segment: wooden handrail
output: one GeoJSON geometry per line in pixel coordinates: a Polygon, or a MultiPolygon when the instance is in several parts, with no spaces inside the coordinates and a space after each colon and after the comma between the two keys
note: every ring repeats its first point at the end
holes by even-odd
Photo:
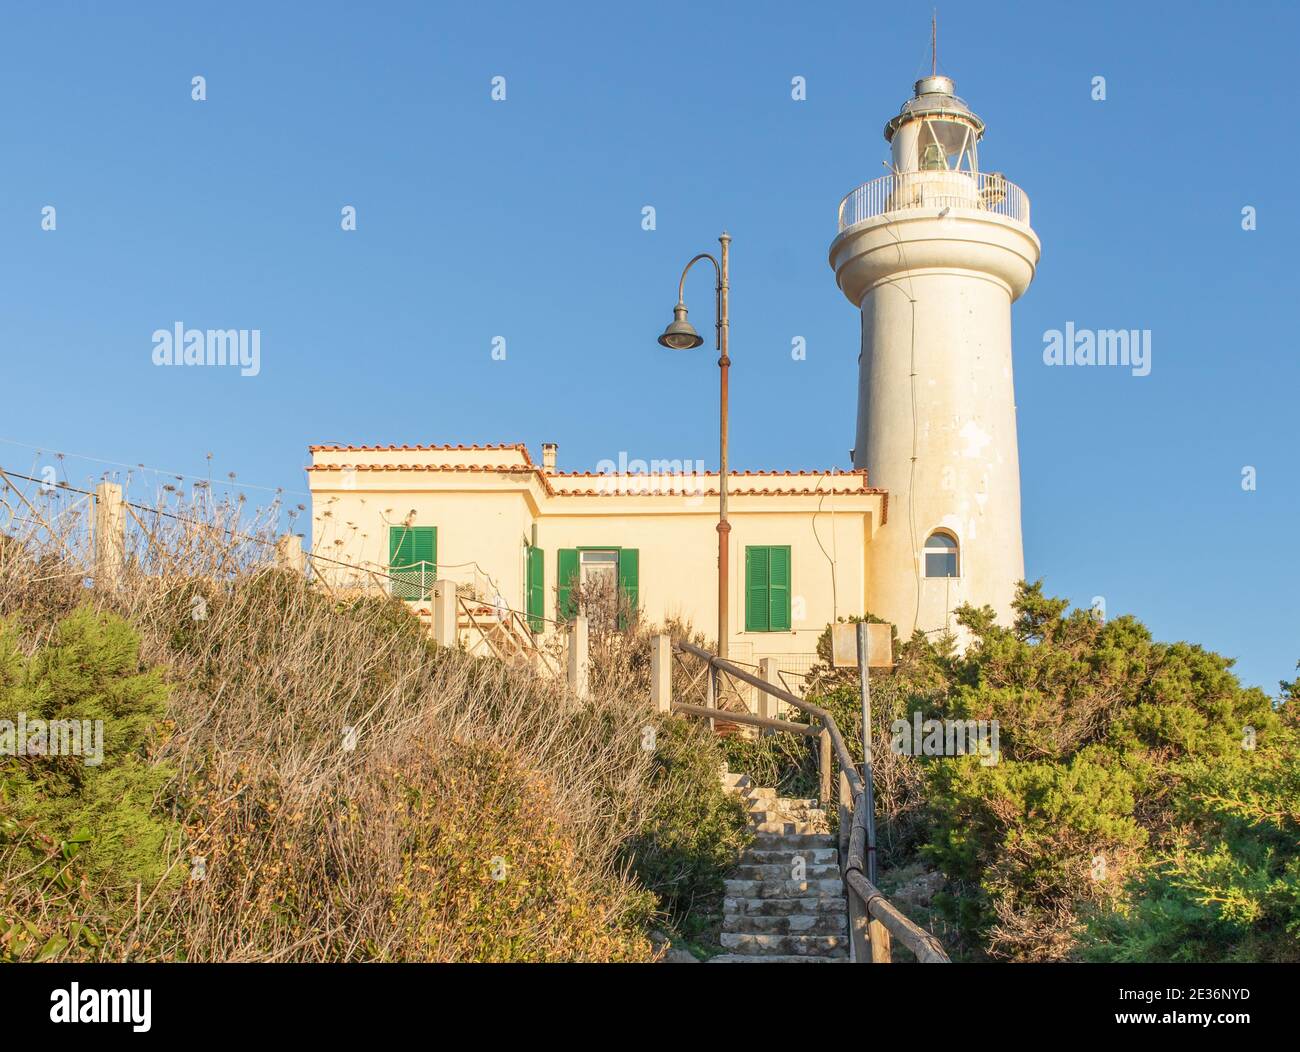
{"type": "Polygon", "coordinates": [[[842,735],[831,713],[684,640],[672,643],[675,650],[701,658],[709,666],[733,676],[817,719],[821,726],[798,724],[741,713],[724,712],[711,707],[672,702],[671,711],[713,719],[718,718],[806,736],[826,736],[830,739],[844,779],[852,801],[852,816],[842,872],[846,893],[858,899],[871,929],[870,958],[876,962],[889,962],[889,936],[896,938],[922,963],[951,963],[939,940],[900,912],[867,877],[867,797],[842,735]]]}
{"type": "Polygon", "coordinates": [[[936,938],[897,910],[867,878],[866,854],[867,848],[867,799],[865,793],[858,793],[855,798],[845,869],[845,882],[861,899],[871,920],[880,923],[912,952],[920,963],[951,963],[949,958],[936,938]]]}
{"type": "Polygon", "coordinates": [[[705,661],[714,667],[724,671],[768,694],[818,719],[830,734],[832,744],[841,768],[849,779],[855,800],[862,787],[861,777],[856,769],[834,718],[828,711],[762,679],[699,647],[684,641],[676,641],[674,646],[705,661]]]}
{"type": "Polygon", "coordinates": [[[511,608],[497,605],[493,602],[471,598],[456,594],[457,610],[469,619],[469,627],[475,630],[494,656],[503,661],[508,661],[512,655],[503,650],[492,637],[492,630],[496,630],[516,648],[517,653],[535,657],[553,674],[558,673],[550,655],[537,645],[533,638],[527,622],[519,612],[511,608]],[[475,614],[476,610],[485,617],[482,624],[475,614]],[[503,611],[509,616],[504,618],[500,616],[503,611]]]}
{"type": "Polygon", "coordinates": [[[730,722],[749,725],[806,736],[817,737],[821,732],[816,726],[801,724],[758,716],[748,713],[739,713],[686,703],[672,702],[672,711],[730,722]]]}

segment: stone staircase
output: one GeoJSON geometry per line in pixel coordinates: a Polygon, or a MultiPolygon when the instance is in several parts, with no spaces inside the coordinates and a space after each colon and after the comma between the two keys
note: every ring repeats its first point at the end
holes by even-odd
{"type": "Polygon", "coordinates": [[[728,953],[712,958],[711,963],[832,963],[848,961],[847,911],[835,839],[828,833],[825,813],[814,800],[779,797],[775,789],[755,787],[748,776],[723,772],[723,784],[743,799],[756,837],[726,884],[721,942],[728,953]],[[797,860],[802,859],[802,873],[796,871],[797,860]]]}

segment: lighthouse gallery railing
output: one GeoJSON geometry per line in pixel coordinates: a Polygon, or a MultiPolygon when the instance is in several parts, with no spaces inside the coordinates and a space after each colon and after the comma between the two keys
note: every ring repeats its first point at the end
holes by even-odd
{"type": "Polygon", "coordinates": [[[918,171],[889,174],[859,186],[842,200],[839,207],[838,226],[841,232],[854,225],[889,212],[911,209],[963,209],[993,213],[1027,225],[1031,222],[1028,195],[998,172],[918,171]]]}

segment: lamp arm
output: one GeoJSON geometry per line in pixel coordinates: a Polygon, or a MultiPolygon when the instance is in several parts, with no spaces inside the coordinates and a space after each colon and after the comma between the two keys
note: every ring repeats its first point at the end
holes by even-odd
{"type": "Polygon", "coordinates": [[[679,283],[678,306],[684,306],[684,283],[687,275],[692,266],[701,260],[707,259],[714,264],[716,277],[715,292],[715,343],[720,349],[721,320],[722,269],[717,259],[708,253],[701,253],[692,258],[684,268],[679,283]]]}

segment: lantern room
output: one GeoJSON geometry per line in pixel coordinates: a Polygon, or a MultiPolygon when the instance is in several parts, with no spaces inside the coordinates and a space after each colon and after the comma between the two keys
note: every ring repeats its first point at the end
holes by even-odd
{"type": "Polygon", "coordinates": [[[977,144],[984,131],[984,124],[956,94],[954,82],[946,76],[934,75],[916,81],[914,95],[885,126],[884,135],[892,150],[892,166],[895,173],[959,171],[973,174],[978,172],[977,144]]]}

